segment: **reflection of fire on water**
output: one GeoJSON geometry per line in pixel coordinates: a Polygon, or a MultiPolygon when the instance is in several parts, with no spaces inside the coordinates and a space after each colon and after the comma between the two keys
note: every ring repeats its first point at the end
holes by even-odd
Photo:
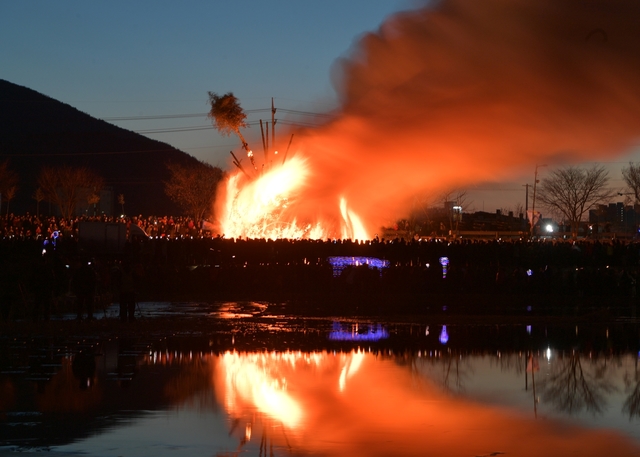
{"type": "Polygon", "coordinates": [[[287,380],[279,371],[276,361],[295,364],[295,357],[289,354],[260,353],[241,355],[237,353],[227,353],[221,358],[225,369],[226,405],[229,411],[237,411],[243,401],[254,405],[259,411],[280,421],[286,426],[292,428],[298,425],[303,414],[300,406],[287,391],[287,380]]]}
{"type": "MultiPolygon", "coordinates": [[[[227,411],[237,424],[246,417],[246,427],[242,434],[241,447],[255,436],[261,436],[260,455],[266,455],[268,440],[271,455],[287,455],[298,454],[348,456],[409,455],[438,455],[443,456],[504,454],[526,456],[578,454],[588,456],[606,455],[615,440],[616,455],[637,456],[637,445],[619,435],[564,425],[560,434],[557,423],[550,421],[536,421],[500,407],[494,407],[445,394],[428,379],[428,371],[419,363],[398,363],[398,357],[354,351],[349,353],[228,353],[221,355],[217,380],[224,386],[224,398],[227,411]],[[267,420],[256,419],[256,409],[267,420]]],[[[442,356],[424,361],[428,367],[442,356]]]]}
{"type": "Polygon", "coordinates": [[[236,417],[242,416],[245,408],[255,408],[261,413],[282,423],[284,427],[293,429],[299,427],[304,417],[303,399],[299,398],[299,386],[294,384],[293,393],[289,388],[291,380],[296,381],[308,370],[312,373],[325,370],[337,361],[336,370],[329,370],[335,376],[339,390],[344,391],[347,380],[357,372],[365,354],[354,351],[349,353],[330,356],[326,353],[305,353],[299,352],[275,353],[253,353],[243,354],[228,352],[221,356],[221,365],[225,388],[224,402],[227,410],[236,417]]]}
{"type": "Polygon", "coordinates": [[[316,239],[336,238],[365,240],[369,237],[359,217],[348,207],[346,199],[342,198],[335,203],[339,208],[341,219],[339,227],[332,227],[330,221],[301,221],[297,219],[296,210],[305,203],[300,196],[305,187],[310,186],[311,175],[306,159],[295,156],[280,166],[275,166],[254,180],[248,180],[241,171],[229,178],[226,184],[224,203],[219,211],[222,231],[226,237],[236,238],[240,237],[280,239],[297,239],[301,238],[316,239]]]}

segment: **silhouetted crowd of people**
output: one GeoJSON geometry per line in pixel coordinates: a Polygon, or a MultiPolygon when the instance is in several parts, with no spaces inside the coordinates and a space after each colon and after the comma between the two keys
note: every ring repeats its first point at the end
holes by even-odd
{"type": "Polygon", "coordinates": [[[0,217],[0,239],[11,238],[22,240],[37,239],[45,239],[57,232],[62,236],[77,236],[79,222],[86,221],[98,221],[116,223],[125,223],[128,227],[132,224],[139,226],[150,236],[168,237],[172,238],[190,236],[205,236],[206,232],[202,228],[202,222],[198,223],[189,217],[183,216],[179,217],[167,216],[159,217],[155,216],[145,217],[141,215],[128,217],[94,216],[79,216],[70,220],[56,216],[46,216],[32,215],[28,213],[24,215],[16,215],[11,213],[0,217]]]}
{"type": "Polygon", "coordinates": [[[577,301],[604,308],[615,302],[634,307],[640,264],[640,243],[611,240],[509,240],[375,239],[370,241],[229,239],[204,233],[186,218],[129,218],[121,222],[142,227],[150,237],[127,243],[121,252],[82,252],[73,231],[80,220],[66,221],[56,218],[37,218],[26,216],[3,219],[3,236],[0,240],[0,315],[5,319],[19,316],[36,320],[47,319],[62,308],[71,307],[79,318],[91,318],[109,303],[119,301],[122,321],[134,319],[136,300],[248,300],[278,302],[313,302],[326,311],[386,307],[385,303],[410,303],[421,311],[449,309],[491,308],[496,303],[516,309],[539,308],[552,296],[554,303],[544,306],[573,307],[577,301]],[[383,268],[374,268],[367,265],[367,257],[386,261],[383,268]],[[447,297],[447,305],[433,305],[434,297],[447,297]],[[349,259],[338,267],[332,259],[337,257],[349,259]],[[8,232],[26,234],[22,236],[6,236],[8,232]]]}

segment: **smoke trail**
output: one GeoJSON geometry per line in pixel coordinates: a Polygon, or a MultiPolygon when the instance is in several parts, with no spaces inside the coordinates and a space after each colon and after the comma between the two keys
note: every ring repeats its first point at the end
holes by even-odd
{"type": "Polygon", "coordinates": [[[640,136],[640,27],[640,2],[633,0],[445,0],[391,17],[377,32],[365,35],[347,57],[338,60],[333,72],[342,107],[334,120],[320,129],[303,131],[300,152],[309,158],[313,181],[305,190],[305,207],[299,213],[315,216],[319,211],[334,212],[339,196],[344,196],[374,231],[383,219],[404,215],[403,203],[418,191],[433,191],[515,176],[536,163],[572,162],[606,157],[628,150],[640,136]]]}

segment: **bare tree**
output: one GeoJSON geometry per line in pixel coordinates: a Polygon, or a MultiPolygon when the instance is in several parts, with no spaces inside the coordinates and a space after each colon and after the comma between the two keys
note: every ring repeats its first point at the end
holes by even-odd
{"type": "Polygon", "coordinates": [[[572,166],[552,171],[549,177],[543,180],[539,187],[538,198],[544,207],[563,216],[570,223],[573,239],[577,237],[580,222],[585,214],[597,205],[608,202],[617,192],[607,188],[608,180],[608,173],[603,166],[595,165],[586,169],[572,166]]]}
{"type": "Polygon", "coordinates": [[[124,194],[119,194],[117,198],[118,200],[118,202],[121,206],[122,211],[121,214],[124,215],[124,209],[125,199],[124,194]]]}
{"type": "Polygon", "coordinates": [[[254,156],[240,130],[240,128],[247,128],[246,115],[242,109],[237,98],[230,92],[223,95],[219,95],[214,92],[208,92],[209,100],[211,108],[207,116],[212,119],[215,128],[223,135],[228,136],[234,132],[239,138],[254,168],[255,168],[254,156]]]}
{"type": "Polygon", "coordinates": [[[7,217],[9,214],[9,205],[10,201],[14,198],[17,191],[17,187],[16,186],[12,186],[5,190],[4,192],[7,204],[6,211],[7,217]]]}
{"type": "MultiPolygon", "coordinates": [[[[515,217],[519,217],[519,215],[524,215],[526,218],[526,212],[524,207],[521,202],[516,202],[514,206],[513,213],[515,217]]],[[[510,208],[507,208],[507,215],[510,208]]]]}
{"type": "Polygon", "coordinates": [[[638,373],[636,364],[636,371],[633,377],[626,374],[624,378],[625,386],[630,392],[629,396],[627,397],[623,406],[623,412],[627,413],[630,419],[640,417],[640,373],[638,373]]]}
{"type": "Polygon", "coordinates": [[[431,215],[429,209],[432,205],[435,198],[432,194],[428,194],[418,194],[414,195],[411,205],[411,209],[408,220],[408,223],[410,227],[411,235],[413,235],[417,226],[423,221],[426,225],[423,229],[427,229],[428,233],[432,233],[430,229],[431,225],[431,215]]]}
{"type": "Polygon", "coordinates": [[[166,165],[172,175],[169,180],[165,182],[165,193],[175,202],[188,214],[194,217],[196,221],[200,221],[210,214],[213,208],[217,187],[224,175],[221,169],[199,161],[198,165],[185,166],[174,163],[169,163],[166,165]]]}
{"type": "Polygon", "coordinates": [[[97,174],[85,167],[77,167],[62,166],[58,167],[43,167],[38,178],[38,183],[44,194],[46,200],[59,207],[61,215],[65,218],[70,219],[74,214],[77,206],[80,201],[90,195],[99,193],[103,186],[103,179],[97,174]]]}
{"type": "Polygon", "coordinates": [[[623,179],[629,191],[634,195],[635,199],[635,203],[640,203],[640,164],[635,164],[630,162],[628,167],[623,167],[622,171],[623,179]]]}
{"type": "Polygon", "coordinates": [[[595,414],[602,413],[606,405],[605,393],[609,393],[615,390],[614,386],[604,375],[606,365],[596,366],[592,373],[586,372],[582,367],[580,354],[572,353],[567,357],[556,361],[556,368],[540,384],[541,395],[554,406],[556,410],[573,414],[585,410],[595,414]]]}
{"type": "Polygon", "coordinates": [[[462,213],[466,210],[470,203],[471,202],[467,202],[467,190],[453,189],[442,193],[440,199],[443,205],[452,204],[452,207],[449,211],[449,227],[451,231],[455,230],[457,232],[459,224],[462,218],[462,213]]]}
{"type": "Polygon", "coordinates": [[[93,215],[95,216],[97,212],[96,209],[96,205],[99,203],[100,199],[99,191],[94,188],[89,191],[86,197],[87,202],[89,206],[93,206],[93,215]]]}
{"type": "Polygon", "coordinates": [[[18,174],[14,171],[10,169],[9,165],[9,160],[5,160],[4,162],[0,162],[0,206],[2,202],[2,198],[5,198],[7,201],[7,206],[11,198],[7,198],[9,193],[12,188],[14,189],[12,194],[11,199],[15,196],[18,180],[18,174]]]}
{"type": "Polygon", "coordinates": [[[45,199],[45,195],[42,189],[43,188],[38,187],[34,192],[32,196],[33,199],[36,200],[37,204],[36,209],[36,216],[39,217],[39,207],[41,202],[45,199]]]}

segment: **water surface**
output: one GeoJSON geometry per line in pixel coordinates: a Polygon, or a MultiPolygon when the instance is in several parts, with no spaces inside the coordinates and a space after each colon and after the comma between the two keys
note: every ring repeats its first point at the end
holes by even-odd
{"type": "Polygon", "coordinates": [[[112,337],[91,333],[92,323],[74,326],[65,334],[0,338],[0,452],[7,455],[45,452],[49,455],[139,456],[316,455],[435,455],[440,456],[539,455],[640,455],[640,372],[638,366],[638,327],[634,322],[576,324],[444,324],[346,319],[314,319],[268,313],[268,305],[256,303],[182,304],[141,304],[140,319],[198,319],[201,325],[192,331],[172,332],[163,327],[152,331],[119,333],[112,337]]]}

